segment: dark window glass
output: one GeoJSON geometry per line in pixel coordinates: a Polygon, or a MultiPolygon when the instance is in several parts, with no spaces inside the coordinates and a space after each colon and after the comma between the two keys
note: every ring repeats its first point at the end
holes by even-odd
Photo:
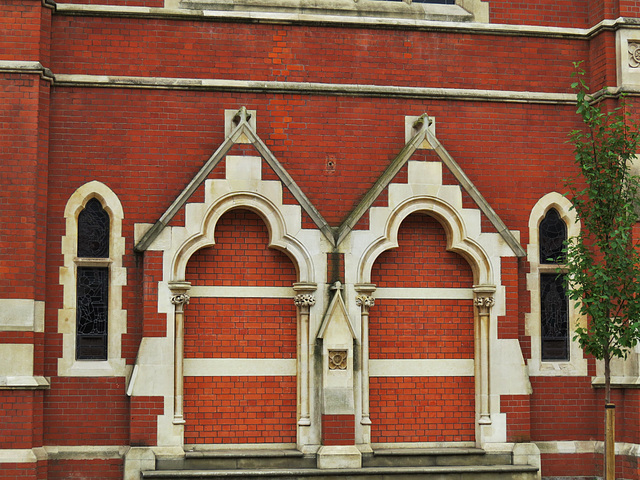
{"type": "Polygon", "coordinates": [[[568,300],[562,275],[554,273],[540,274],[541,300],[541,329],[542,351],[542,360],[569,360],[569,355],[568,300]]]}
{"type": "Polygon", "coordinates": [[[547,264],[564,263],[564,255],[563,251],[564,243],[567,238],[567,230],[566,225],[558,213],[555,209],[550,209],[540,224],[539,231],[540,259],[540,264],[547,264]]]}
{"type": "Polygon", "coordinates": [[[77,267],[77,298],[76,321],[76,360],[107,360],[108,308],[108,267],[77,267]]]}
{"type": "Polygon", "coordinates": [[[109,233],[110,219],[108,214],[104,209],[98,200],[94,198],[89,201],[78,217],[78,236],[77,257],[109,258],[109,233]]]}

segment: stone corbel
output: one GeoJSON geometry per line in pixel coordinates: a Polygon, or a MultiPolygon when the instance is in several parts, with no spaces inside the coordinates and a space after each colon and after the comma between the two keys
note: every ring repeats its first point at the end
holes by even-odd
{"type": "Polygon", "coordinates": [[[480,401],[479,424],[486,425],[492,424],[489,409],[490,386],[489,377],[489,361],[490,363],[489,350],[490,318],[491,309],[495,304],[495,300],[494,296],[496,288],[490,285],[479,285],[473,287],[474,295],[474,304],[477,310],[479,339],[480,343],[480,350],[478,355],[480,366],[479,370],[480,384],[480,401]]]}
{"type": "Polygon", "coordinates": [[[376,288],[375,284],[357,284],[354,286],[357,293],[356,300],[356,304],[361,308],[361,336],[360,363],[362,371],[362,412],[361,425],[371,425],[369,410],[369,340],[368,336],[369,330],[369,309],[374,306],[375,300],[372,295],[376,288]]]}
{"type": "Polygon", "coordinates": [[[183,391],[184,337],[184,306],[189,303],[190,298],[188,292],[191,286],[190,282],[178,281],[176,282],[169,282],[169,287],[172,293],[171,302],[174,306],[175,329],[174,338],[174,415],[173,424],[184,424],[183,409],[183,391]]]}
{"type": "Polygon", "coordinates": [[[307,426],[311,425],[310,412],[309,368],[310,349],[309,326],[310,308],[316,304],[314,293],[318,284],[303,282],[293,284],[293,290],[298,293],[294,298],[294,302],[298,310],[300,321],[300,332],[298,338],[299,374],[301,390],[299,426],[307,426]]]}

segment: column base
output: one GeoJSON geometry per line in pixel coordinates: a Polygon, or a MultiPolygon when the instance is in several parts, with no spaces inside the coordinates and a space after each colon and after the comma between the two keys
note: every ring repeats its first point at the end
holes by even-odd
{"type": "Polygon", "coordinates": [[[317,457],[317,467],[320,469],[337,469],[360,468],[362,467],[362,460],[361,453],[355,445],[349,445],[345,446],[323,446],[318,450],[317,457]]]}

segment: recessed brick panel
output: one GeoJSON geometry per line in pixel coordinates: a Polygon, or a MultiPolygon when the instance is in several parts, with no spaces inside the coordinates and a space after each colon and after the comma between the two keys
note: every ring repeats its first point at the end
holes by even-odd
{"type": "Polygon", "coordinates": [[[371,438],[373,443],[414,442],[451,442],[475,440],[475,426],[474,377],[372,377],[370,381],[370,415],[372,423],[371,438]]]}
{"type": "Polygon", "coordinates": [[[184,389],[185,395],[184,407],[185,425],[185,444],[240,443],[296,443],[296,376],[291,376],[259,377],[185,377],[184,389]]]}

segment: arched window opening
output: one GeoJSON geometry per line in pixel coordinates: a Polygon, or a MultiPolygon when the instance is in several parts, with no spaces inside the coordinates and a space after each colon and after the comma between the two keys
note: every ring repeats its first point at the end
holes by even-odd
{"type": "Polygon", "coordinates": [[[97,199],[92,198],[78,216],[77,268],[76,305],[76,360],[106,360],[108,348],[108,320],[109,266],[110,218],[108,213],[97,199]]]}
{"type": "Polygon", "coordinates": [[[567,227],[557,211],[552,208],[547,213],[539,225],[540,273],[541,353],[542,361],[566,361],[570,359],[569,342],[569,302],[564,282],[562,265],[565,259],[564,244],[567,238],[567,227]]]}

